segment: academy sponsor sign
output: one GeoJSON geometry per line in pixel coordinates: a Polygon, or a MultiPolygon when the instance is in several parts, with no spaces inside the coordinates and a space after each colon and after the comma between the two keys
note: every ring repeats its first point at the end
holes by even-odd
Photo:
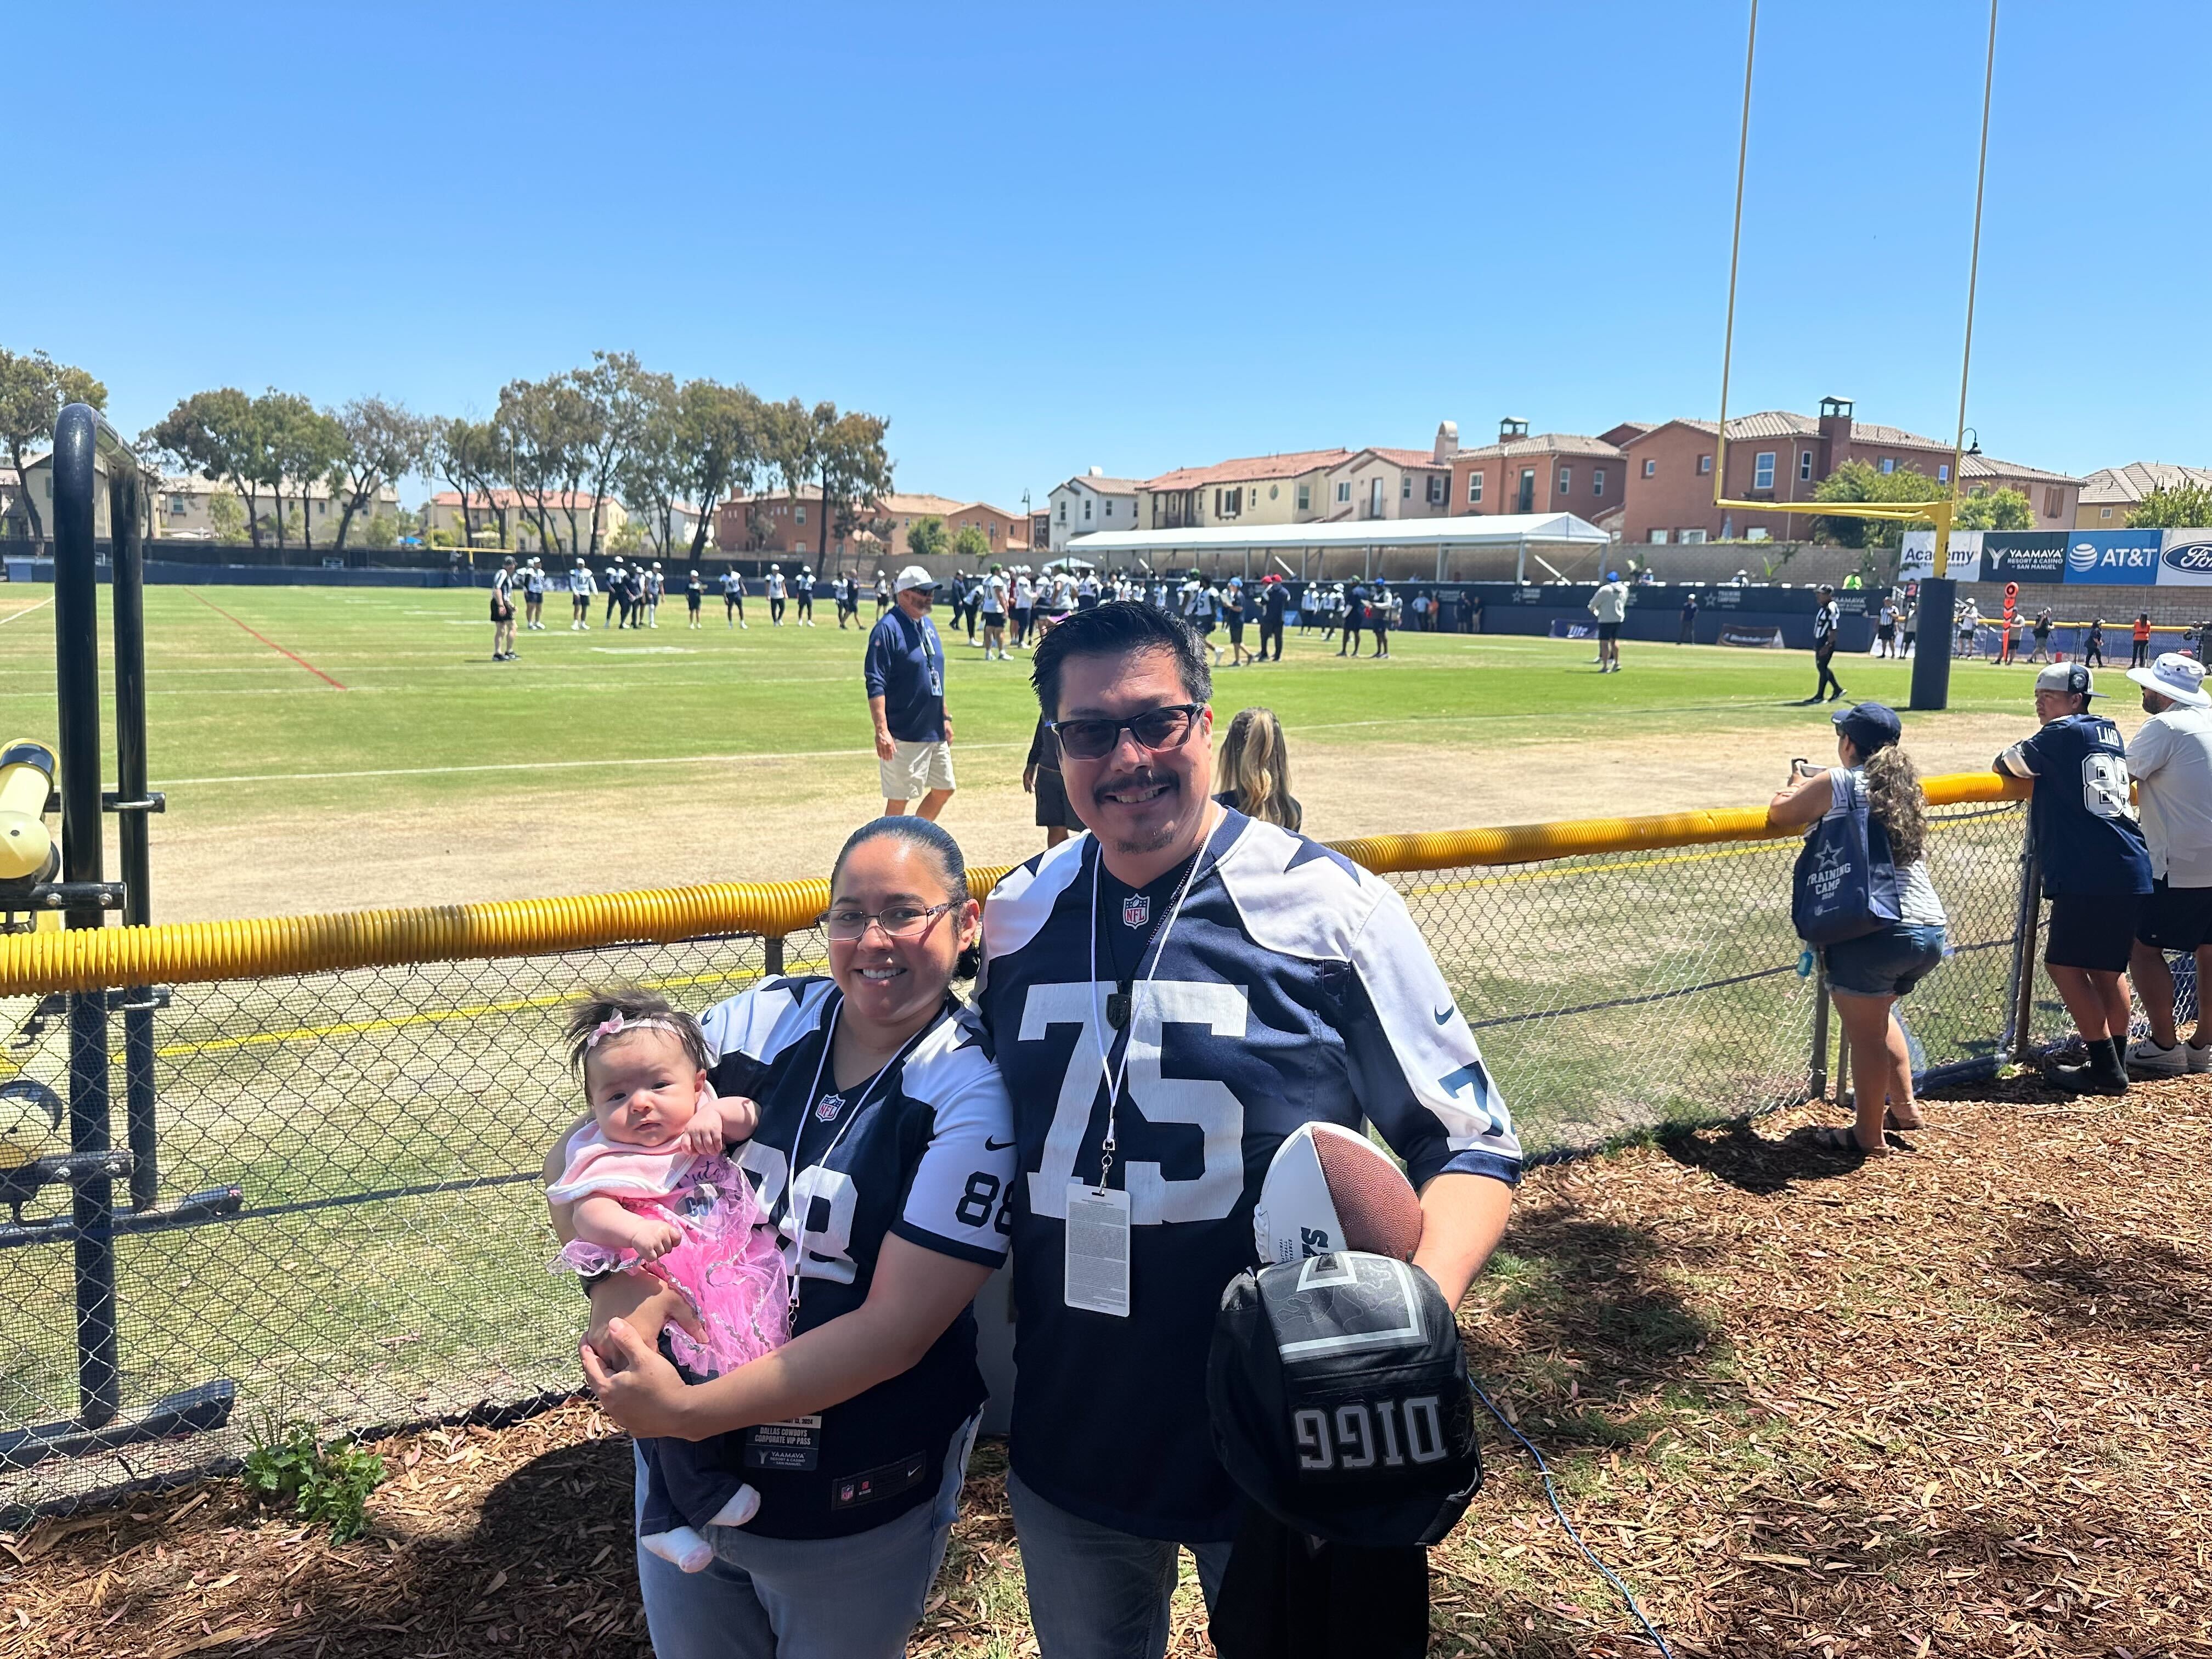
{"type": "Polygon", "coordinates": [[[2153,530],[2076,531],[2066,538],[2063,580],[2069,584],[2149,585],[2163,579],[2159,572],[2166,532],[2153,530]]]}
{"type": "MultiPolygon", "coordinates": [[[[1957,582],[1982,580],[1983,552],[1985,532],[1977,530],[1954,531],[1949,538],[1947,569],[1941,574],[1957,582]]],[[[1901,544],[1900,581],[1933,580],[1938,574],[1933,568],[1935,531],[1929,528],[1905,531],[1901,544]]]]}
{"type": "Polygon", "coordinates": [[[2182,529],[2164,531],[2156,580],[2159,585],[2191,586],[2212,586],[2212,529],[2182,529]]]}

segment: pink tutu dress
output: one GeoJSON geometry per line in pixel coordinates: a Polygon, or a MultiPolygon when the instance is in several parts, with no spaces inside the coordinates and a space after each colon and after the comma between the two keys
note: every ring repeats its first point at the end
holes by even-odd
{"type": "MultiPolygon", "coordinates": [[[[608,1141],[594,1124],[572,1137],[562,1179],[548,1191],[554,1201],[568,1202],[592,1194],[611,1195],[634,1213],[672,1221],[684,1235],[679,1244],[643,1269],[681,1289],[697,1311],[710,1339],[703,1347],[672,1323],[665,1330],[675,1361],[696,1377],[716,1376],[782,1345],[789,1337],[787,1280],[775,1230],[763,1213],[750,1181],[726,1156],[690,1154],[675,1141],[651,1147],[608,1141]]],[[[555,1268],[588,1274],[635,1267],[636,1254],[577,1239],[563,1247],[555,1268]]]]}

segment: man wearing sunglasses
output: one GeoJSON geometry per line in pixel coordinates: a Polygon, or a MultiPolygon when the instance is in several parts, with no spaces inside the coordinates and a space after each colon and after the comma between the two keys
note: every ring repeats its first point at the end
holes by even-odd
{"type": "Polygon", "coordinates": [[[1521,1166],[1518,1141],[1467,1024],[1395,890],[1321,844],[1213,802],[1210,667],[1195,634],[1181,620],[1150,605],[1115,602],[1072,617],[1039,642],[1032,674],[1072,805],[1091,830],[1032,860],[1002,880],[986,907],[978,1002],[1014,1107],[1018,1170],[1012,1218],[1018,1366],[1009,1490],[1042,1659],[1156,1659],[1164,1648],[1179,1547],[1192,1548],[1210,1602],[1225,1565],[1240,1502],[1211,1444],[1204,1369],[1224,1287],[1255,1259],[1253,1202],[1273,1152],[1302,1122],[1372,1123],[1405,1160],[1425,1212],[1417,1263],[1455,1304],[1502,1233],[1521,1166]]]}
{"type": "Polygon", "coordinates": [[[865,659],[864,678],[873,726],[885,816],[902,816],[918,798],[914,815],[934,821],[953,793],[952,723],[944,704],[945,658],[941,641],[930,615],[938,583],[919,565],[905,568],[896,579],[895,607],[879,616],[872,630],[865,659]]]}

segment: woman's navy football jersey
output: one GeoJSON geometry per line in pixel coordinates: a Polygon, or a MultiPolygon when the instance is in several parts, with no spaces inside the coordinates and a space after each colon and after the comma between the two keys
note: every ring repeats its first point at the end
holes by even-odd
{"type": "Polygon", "coordinates": [[[2036,780],[2030,811],[2045,896],[2142,894],[2152,891],[2152,874],[2145,839],[2130,809],[2130,779],[2123,744],[2115,724],[2104,716],[2086,713],[2053,720],[2000,757],[2000,767],[2036,780]]]}
{"type": "Polygon", "coordinates": [[[1374,1125],[1403,1158],[1416,1186],[1447,1170],[1517,1181],[1521,1152],[1505,1108],[1425,942],[1392,887],[1316,842],[1228,810],[1205,848],[1150,981],[1142,941],[1165,925],[1182,869],[1139,890],[1099,874],[1098,979],[1091,979],[1096,840],[1083,834],[1016,869],[993,892],[987,910],[978,1002],[1014,1108],[1020,1175],[1012,1214],[1017,1374],[1012,1460],[1023,1480],[1054,1505],[1139,1535],[1199,1542],[1233,1537],[1238,1497],[1212,1450],[1205,1383],[1206,1360],[1224,1288],[1255,1260],[1252,1207],[1270,1160],[1283,1139],[1305,1121],[1374,1125]],[[1107,1115],[1100,1035],[1116,1067],[1128,1051],[1109,1185],[1128,1191],[1132,1222],[1127,1317],[1071,1309],[1064,1302],[1065,1205],[1072,1180],[1097,1180],[1107,1115]]]}
{"type": "MultiPolygon", "coordinates": [[[[757,1130],[732,1156],[753,1177],[802,1291],[794,1336],[860,1307],[887,1235],[983,1267],[1004,1261],[1010,1222],[1005,1195],[1014,1174],[1010,1106],[972,1011],[955,1005],[866,1096],[841,1097],[827,1066],[816,1077],[840,993],[826,977],[775,978],[713,1007],[702,1017],[717,1094],[750,1096],[761,1108],[757,1130]],[[787,1181],[794,1133],[801,1134],[799,1186],[806,1212],[805,1253],[799,1255],[787,1181]]],[[[770,1537],[805,1538],[843,1535],[878,1527],[934,1495],[951,1436],[979,1408],[987,1393],[976,1364],[975,1319],[965,1310],[912,1369],[811,1419],[732,1432],[714,1443],[716,1452],[762,1492],[762,1508],[749,1530],[770,1537]]]]}

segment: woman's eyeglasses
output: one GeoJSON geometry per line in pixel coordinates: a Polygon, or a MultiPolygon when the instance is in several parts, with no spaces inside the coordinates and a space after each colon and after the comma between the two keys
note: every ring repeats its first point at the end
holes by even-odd
{"type": "Polygon", "coordinates": [[[818,920],[828,938],[842,943],[861,939],[872,923],[878,926],[887,937],[896,939],[915,939],[927,933],[935,918],[955,908],[960,901],[952,901],[933,906],[893,905],[879,912],[868,912],[854,908],[833,907],[818,920]]]}
{"type": "Polygon", "coordinates": [[[1064,757],[1087,761],[1106,758],[1118,745],[1121,731],[1127,730],[1139,745],[1150,751],[1164,751],[1183,746],[1206,705],[1188,703],[1157,708],[1126,720],[1081,719],[1047,723],[1064,757]]]}

